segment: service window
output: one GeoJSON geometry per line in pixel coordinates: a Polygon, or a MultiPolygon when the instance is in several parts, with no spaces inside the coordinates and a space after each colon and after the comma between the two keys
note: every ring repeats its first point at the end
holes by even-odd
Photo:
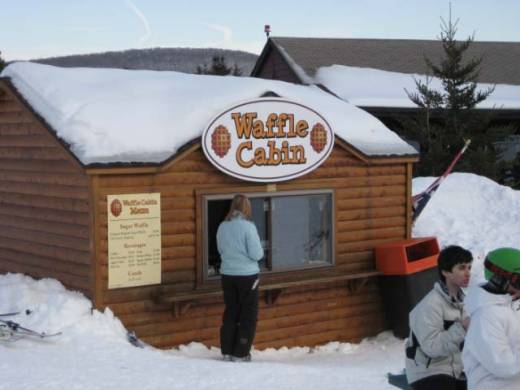
{"type": "MultiPolygon", "coordinates": [[[[247,194],[251,202],[253,218],[265,251],[265,257],[260,263],[262,273],[270,273],[329,266],[333,265],[333,201],[332,190],[322,191],[309,192],[251,193],[247,194]]],[[[231,201],[233,195],[208,195],[203,197],[204,211],[204,254],[203,265],[204,279],[218,278],[221,259],[217,250],[216,235],[219,224],[223,221],[229,209],[231,201]]]]}

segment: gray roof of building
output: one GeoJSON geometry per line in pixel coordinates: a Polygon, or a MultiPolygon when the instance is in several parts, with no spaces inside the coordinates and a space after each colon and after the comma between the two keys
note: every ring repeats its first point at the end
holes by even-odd
{"type": "MultiPolygon", "coordinates": [[[[441,59],[443,52],[441,41],[425,40],[387,39],[362,39],[273,37],[269,39],[276,45],[282,48],[309,76],[313,77],[318,68],[335,64],[341,65],[373,68],[403,73],[428,74],[425,62],[425,56],[435,63],[435,59],[441,59]]],[[[468,58],[483,57],[479,81],[483,83],[520,85],[520,42],[491,42],[473,41],[466,53],[468,58]]]]}

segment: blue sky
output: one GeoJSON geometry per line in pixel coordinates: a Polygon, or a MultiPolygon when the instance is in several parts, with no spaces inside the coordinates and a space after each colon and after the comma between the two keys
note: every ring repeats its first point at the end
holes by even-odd
{"type": "MultiPolygon", "coordinates": [[[[216,47],[249,51],[258,54],[265,43],[264,24],[270,24],[273,36],[371,38],[437,39],[439,33],[440,18],[448,18],[450,0],[304,0],[216,1],[196,0],[192,1],[142,0],[0,0],[0,50],[5,60],[24,59],[151,47],[216,47]]],[[[474,33],[476,40],[495,41],[520,41],[520,0],[451,0],[453,19],[460,18],[457,38],[463,39],[474,33]]]]}

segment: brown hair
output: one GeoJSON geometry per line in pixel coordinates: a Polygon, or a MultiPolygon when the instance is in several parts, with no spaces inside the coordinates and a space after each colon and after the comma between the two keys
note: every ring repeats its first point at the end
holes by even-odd
{"type": "Polygon", "coordinates": [[[249,200],[245,195],[241,194],[236,194],[233,199],[229,210],[225,218],[226,222],[230,220],[235,216],[235,211],[241,212],[244,218],[248,220],[252,220],[252,215],[251,204],[249,200]]]}

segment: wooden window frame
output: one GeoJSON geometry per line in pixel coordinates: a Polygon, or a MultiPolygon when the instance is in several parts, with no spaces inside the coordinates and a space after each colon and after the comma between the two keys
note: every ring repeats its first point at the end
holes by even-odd
{"type": "Polygon", "coordinates": [[[313,266],[261,272],[262,283],[292,282],[304,279],[316,279],[335,274],[336,266],[336,218],[337,214],[336,209],[335,192],[334,188],[322,187],[311,188],[305,187],[297,187],[276,191],[276,185],[264,185],[260,186],[215,188],[196,190],[196,215],[197,237],[196,288],[205,290],[220,287],[220,276],[207,277],[207,271],[208,243],[206,235],[207,225],[207,200],[229,198],[238,193],[243,193],[251,196],[268,197],[327,194],[331,196],[331,263],[313,266]]]}

